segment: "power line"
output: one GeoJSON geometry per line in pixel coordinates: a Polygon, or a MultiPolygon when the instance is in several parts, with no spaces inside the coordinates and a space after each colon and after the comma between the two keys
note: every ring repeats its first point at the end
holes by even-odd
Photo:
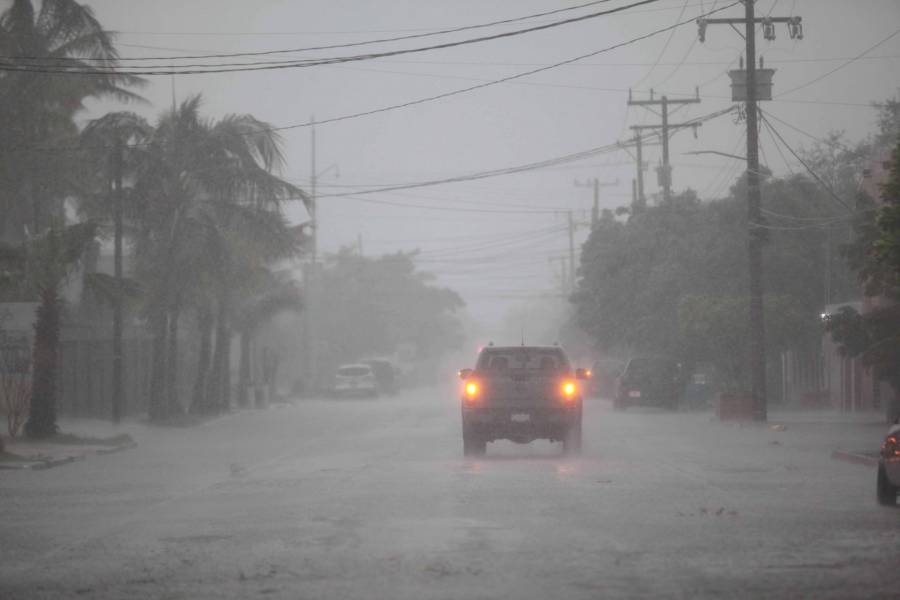
{"type": "MultiPolygon", "coordinates": [[[[549,159],[516,166],[479,172],[461,176],[382,187],[365,190],[327,194],[322,194],[318,197],[357,197],[363,195],[387,192],[481,179],[504,175],[514,174],[558,165],[563,163],[581,160],[601,154],[619,151],[634,143],[634,139],[623,142],[619,141],[602,146],[549,159]]],[[[735,109],[734,105],[724,109],[686,121],[683,125],[700,124],[730,113],[735,109]]],[[[650,134],[640,139],[658,137],[660,132],[650,134]]]]}
{"type": "MultiPolygon", "coordinates": [[[[693,21],[683,21],[635,38],[585,54],[535,69],[518,73],[472,86],[397,104],[340,116],[317,120],[316,125],[328,124],[372,115],[409,107],[447,98],[504,83],[553,69],[639,42],[654,36],[684,25],[693,21]]],[[[257,129],[240,135],[255,135],[259,133],[283,131],[309,127],[314,124],[310,121],[287,125],[257,129]]],[[[73,151],[80,151],[82,147],[59,148],[21,147],[12,149],[31,150],[50,152],[73,151]]],[[[738,2],[718,9],[714,12],[727,9],[738,2]]],[[[128,147],[138,147],[148,145],[149,144],[133,144],[128,147]]],[[[705,15],[714,13],[710,12],[705,15]]]]}
{"type": "Polygon", "coordinates": [[[773,119],[795,131],[813,140],[826,145],[839,148],[846,151],[852,151],[852,148],[850,148],[845,145],[821,138],[807,132],[767,111],[760,109],[766,116],[773,119]]]}
{"type": "MultiPolygon", "coordinates": [[[[650,76],[661,60],[665,53],[675,34],[675,30],[673,29],[668,37],[656,59],[644,76],[634,83],[632,87],[636,87],[650,76]]],[[[680,21],[688,5],[688,0],[685,1],[676,20],[676,22],[680,21]]]]}
{"type": "MultiPolygon", "coordinates": [[[[280,36],[318,35],[355,35],[379,33],[426,32],[435,32],[435,28],[414,28],[377,29],[367,30],[306,30],[284,31],[155,31],[119,30],[114,33],[125,35],[162,36],[232,37],[249,36],[247,37],[280,36]]],[[[661,7],[632,11],[636,13],[666,12],[677,10],[677,7],[661,7]]],[[[704,5],[700,2],[688,5],[692,7],[704,5]]]]}
{"type": "Polygon", "coordinates": [[[369,203],[417,209],[455,212],[480,213],[507,214],[549,214],[554,212],[553,210],[541,209],[535,209],[531,210],[525,209],[508,210],[500,209],[486,209],[455,207],[439,206],[423,204],[403,203],[366,197],[359,197],[356,193],[340,194],[339,196],[369,203]]]}
{"type": "Polygon", "coordinates": [[[347,43],[286,49],[278,49],[262,51],[233,53],[211,53],[175,56],[125,57],[112,58],[104,57],[85,57],[84,59],[67,57],[52,58],[31,56],[23,57],[15,57],[5,56],[0,59],[32,60],[77,61],[85,60],[98,62],[165,60],[193,60],[219,58],[229,58],[261,56],[355,47],[424,38],[503,25],[578,10],[591,6],[610,2],[612,0],[595,0],[580,5],[485,23],[445,29],[433,30],[423,33],[347,43]]]}
{"type": "Polygon", "coordinates": [[[823,79],[844,68],[890,40],[900,33],[900,28],[891,33],[891,34],[856,56],[850,59],[838,66],[819,76],[800,85],[785,91],[775,96],[778,98],[809,86],[823,79]]]}
{"type": "Polygon", "coordinates": [[[844,200],[840,198],[834,190],[816,173],[812,169],[787,143],[781,135],[768,120],[765,115],[761,113],[760,115],[763,122],[785,147],[804,167],[810,174],[829,194],[829,195],[850,212],[854,211],[844,200]]]}
{"type": "Polygon", "coordinates": [[[366,60],[451,48],[523,35],[621,12],[635,7],[657,2],[660,0],[638,0],[637,2],[607,10],[517,30],[427,46],[339,57],[298,60],[287,63],[265,64],[254,66],[221,66],[214,65],[210,68],[197,69],[195,65],[169,65],[142,66],[136,70],[111,67],[107,68],[95,67],[86,68],[76,67],[72,68],[40,67],[9,65],[0,64],[0,70],[15,72],[22,72],[105,76],[114,73],[145,76],[223,73],[257,71],[294,68],[304,68],[323,65],[366,60]]]}

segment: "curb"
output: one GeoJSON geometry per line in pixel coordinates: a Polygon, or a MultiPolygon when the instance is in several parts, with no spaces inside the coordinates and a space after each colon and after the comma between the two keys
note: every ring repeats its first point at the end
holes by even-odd
{"type": "Polygon", "coordinates": [[[128,449],[132,449],[137,447],[137,443],[132,441],[128,443],[103,449],[97,450],[94,454],[101,455],[106,455],[111,454],[128,449]]]}
{"type": "Polygon", "coordinates": [[[879,460],[874,456],[857,452],[851,452],[840,450],[834,450],[831,455],[831,459],[839,460],[850,463],[873,467],[877,467],[879,460]]]}
{"type": "MultiPolygon", "coordinates": [[[[78,461],[84,461],[87,455],[79,456],[66,456],[58,458],[39,460],[31,460],[23,459],[22,461],[8,462],[0,462],[0,470],[43,470],[78,461]]],[[[96,455],[106,455],[115,453],[120,451],[137,447],[136,442],[131,442],[126,444],[96,450],[91,454],[96,455]]]]}

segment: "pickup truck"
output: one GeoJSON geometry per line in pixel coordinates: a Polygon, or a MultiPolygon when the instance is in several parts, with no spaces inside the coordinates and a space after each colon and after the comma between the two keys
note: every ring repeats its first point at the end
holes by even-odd
{"type": "Polygon", "coordinates": [[[527,443],[536,439],[546,439],[563,442],[563,449],[566,454],[580,453],[582,437],[582,396],[580,380],[588,379],[585,369],[573,370],[565,352],[558,346],[520,346],[500,347],[488,346],[479,353],[474,369],[464,369],[459,372],[462,380],[461,399],[463,450],[465,456],[479,456],[485,454],[487,442],[504,439],[519,443],[527,443]]]}

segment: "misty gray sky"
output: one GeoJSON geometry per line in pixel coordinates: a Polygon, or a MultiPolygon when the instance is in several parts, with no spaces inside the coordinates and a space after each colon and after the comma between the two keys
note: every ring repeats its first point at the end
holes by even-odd
{"type": "MultiPolygon", "coordinates": [[[[319,185],[320,248],[326,252],[362,241],[366,255],[421,248],[420,265],[462,294],[473,317],[482,321],[497,320],[511,304],[560,290],[553,258],[568,255],[563,211],[573,209],[581,222],[587,222],[592,191],[574,184],[595,177],[611,184],[601,189],[601,206],[613,207],[629,203],[635,161],[621,151],[546,169],[476,181],[341,199],[327,194],[382,185],[443,178],[540,161],[608,144],[631,135],[626,127],[658,119],[646,110],[626,106],[628,88],[641,98],[652,88],[676,98],[691,94],[698,85],[703,103],[682,108],[671,120],[681,122],[731,105],[727,70],[743,51],[743,41],[730,27],[710,27],[705,44],[698,43],[693,22],[676,30],[569,65],[511,82],[420,105],[317,127],[319,171],[338,164],[323,175],[319,185]]],[[[180,76],[173,80],[177,99],[202,91],[209,116],[248,112],[278,127],[355,113],[446,92],[589,53],[729,4],[710,0],[663,0],[628,12],[521,36],[456,48],[334,66],[241,73],[180,76]]],[[[194,53],[258,51],[360,41],[480,23],[577,5],[575,0],[453,0],[335,0],[237,2],[224,0],[154,1],[89,0],[103,25],[120,33],[117,39],[122,56],[171,56],[194,53]]],[[[775,99],[762,108],[814,137],[840,128],[855,140],[873,131],[876,112],[868,104],[896,95],[900,70],[900,35],[811,86],[777,97],[847,62],[900,28],[900,3],[895,0],[758,0],[758,14],[802,15],[805,38],[795,42],[780,25],[774,43],[758,38],[758,49],[775,72],[775,99]]],[[[745,155],[743,126],[727,116],[703,125],[696,140],[688,130],[675,135],[671,144],[675,191],[691,187],[706,199],[720,197],[743,168],[741,162],[714,155],[685,155],[699,149],[745,155]]],[[[310,129],[300,128],[283,131],[288,161],[283,176],[307,188],[310,175],[310,129]]],[[[153,76],[143,94],[153,104],[135,109],[152,118],[172,102],[173,79],[153,76]]],[[[788,156],[787,165],[766,132],[762,136],[762,159],[777,175],[803,169],[788,156]]],[[[443,37],[404,41],[393,45],[322,51],[315,56],[351,54],[371,49],[423,46],[443,37]]],[[[657,193],[655,168],[659,147],[647,149],[647,194],[657,193]]],[[[779,131],[796,150],[813,140],[777,122],[779,131]]],[[[288,212],[296,223],[307,219],[299,204],[288,212]]],[[[742,16],[742,7],[736,6],[716,16],[742,16]]],[[[485,29],[450,36],[450,40],[475,37],[485,29]]],[[[627,0],[614,0],[601,8],[629,4],[627,0]]],[[[523,27],[517,24],[489,30],[501,31],[523,27]]],[[[89,116],[114,107],[104,103],[89,116]]],[[[573,14],[536,19],[544,23],[573,14]]],[[[588,232],[578,229],[579,245],[588,232]]]]}

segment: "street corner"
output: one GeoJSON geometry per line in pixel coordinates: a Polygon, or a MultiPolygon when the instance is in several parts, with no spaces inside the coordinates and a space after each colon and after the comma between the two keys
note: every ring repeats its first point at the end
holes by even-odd
{"type": "Polygon", "coordinates": [[[877,451],[848,451],[839,449],[833,451],[831,455],[832,459],[854,464],[872,467],[877,467],[879,460],[877,451]]]}
{"type": "Polygon", "coordinates": [[[130,435],[123,434],[105,438],[92,438],[80,437],[70,434],[59,434],[48,439],[36,440],[15,439],[5,441],[5,450],[0,456],[0,469],[11,470],[43,470],[96,456],[110,454],[136,447],[136,443],[130,435]]]}

